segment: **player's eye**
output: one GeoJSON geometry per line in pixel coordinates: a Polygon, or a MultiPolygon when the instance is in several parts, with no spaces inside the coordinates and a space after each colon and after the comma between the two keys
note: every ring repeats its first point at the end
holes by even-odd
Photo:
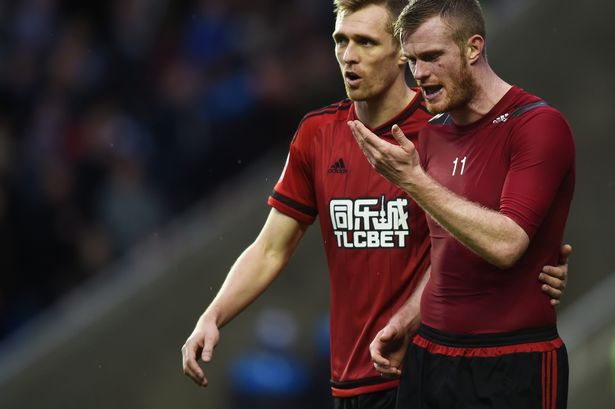
{"type": "Polygon", "coordinates": [[[372,40],[368,38],[359,38],[357,41],[357,43],[363,46],[371,46],[375,44],[376,43],[372,40]]]}
{"type": "Polygon", "coordinates": [[[428,54],[423,57],[423,60],[426,62],[433,62],[437,61],[440,55],[439,53],[431,53],[433,54],[428,54]]]}

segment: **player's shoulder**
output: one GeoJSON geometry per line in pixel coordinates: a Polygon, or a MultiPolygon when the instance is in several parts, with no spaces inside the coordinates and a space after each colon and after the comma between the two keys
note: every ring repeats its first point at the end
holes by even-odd
{"type": "Polygon", "coordinates": [[[494,121],[495,124],[497,121],[509,123],[512,129],[510,133],[512,140],[528,144],[535,148],[541,143],[550,150],[557,145],[562,149],[570,148],[571,153],[574,148],[573,136],[571,128],[563,114],[556,108],[551,105],[548,101],[530,93],[523,91],[515,103],[509,110],[506,117],[501,116],[494,121]]]}
{"type": "Polygon", "coordinates": [[[512,119],[516,119],[522,123],[529,121],[536,117],[557,119],[565,121],[563,114],[558,109],[554,107],[546,100],[519,88],[517,88],[517,97],[513,105],[506,114],[512,119]]]}
{"type": "Polygon", "coordinates": [[[344,99],[334,103],[311,111],[304,115],[301,121],[301,125],[315,125],[342,120],[346,120],[348,116],[348,113],[352,106],[352,101],[349,99],[344,99]]]}
{"type": "Polygon", "coordinates": [[[331,124],[348,120],[349,112],[352,106],[352,100],[345,99],[318,109],[313,110],[304,115],[298,126],[293,139],[294,142],[300,140],[310,144],[314,137],[326,134],[328,129],[332,129],[331,124]]]}

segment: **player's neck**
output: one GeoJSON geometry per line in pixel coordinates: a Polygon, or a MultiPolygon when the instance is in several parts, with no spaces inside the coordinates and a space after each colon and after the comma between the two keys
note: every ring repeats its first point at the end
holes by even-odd
{"type": "Polygon", "coordinates": [[[371,129],[374,129],[388,122],[403,111],[414,97],[416,93],[410,88],[404,85],[393,88],[387,93],[380,97],[362,101],[355,101],[355,112],[358,119],[371,129]]]}
{"type": "Polygon", "coordinates": [[[472,99],[465,105],[459,109],[455,110],[449,112],[455,123],[459,125],[467,125],[476,122],[486,115],[504,96],[508,92],[512,86],[499,77],[487,64],[484,69],[480,72],[475,83],[476,88],[472,99]]]}

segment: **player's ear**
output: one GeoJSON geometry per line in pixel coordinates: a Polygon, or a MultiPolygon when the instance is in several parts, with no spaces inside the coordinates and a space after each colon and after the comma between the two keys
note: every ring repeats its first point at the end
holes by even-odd
{"type": "Polygon", "coordinates": [[[406,65],[408,62],[408,58],[404,55],[402,50],[400,49],[398,61],[398,65],[406,65]]]}
{"type": "Polygon", "coordinates": [[[476,62],[482,54],[485,45],[484,38],[477,34],[469,38],[465,46],[465,54],[469,64],[472,64],[476,62]]]}

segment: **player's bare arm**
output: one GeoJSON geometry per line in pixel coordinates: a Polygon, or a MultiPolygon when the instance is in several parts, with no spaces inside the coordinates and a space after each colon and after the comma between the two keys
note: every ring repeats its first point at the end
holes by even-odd
{"type": "Polygon", "coordinates": [[[210,362],[212,358],[214,349],[220,338],[219,329],[231,320],[260,295],[271,283],[287,263],[308,227],[276,210],[272,209],[266,222],[256,240],[244,251],[231,268],[221,288],[212,302],[199,319],[192,333],[181,348],[183,369],[184,373],[196,383],[201,386],[208,386],[208,380],[198,362],[199,358],[206,362],[210,362]]]}
{"type": "Polygon", "coordinates": [[[421,279],[417,287],[409,298],[391,318],[384,328],[380,330],[370,345],[370,353],[375,369],[379,371],[383,376],[392,377],[398,377],[401,373],[401,365],[409,343],[413,335],[417,332],[420,325],[420,300],[424,289],[430,277],[430,273],[431,267],[429,267],[421,279]]]}
{"type": "Polygon", "coordinates": [[[399,127],[394,124],[392,133],[399,146],[390,143],[379,138],[358,121],[350,121],[349,125],[355,138],[368,160],[376,170],[389,180],[401,187],[435,220],[467,247],[498,268],[506,269],[515,264],[527,248],[530,240],[525,231],[516,223],[506,216],[460,197],[433,180],[422,168],[418,154],[413,143],[407,139],[399,127]]]}

